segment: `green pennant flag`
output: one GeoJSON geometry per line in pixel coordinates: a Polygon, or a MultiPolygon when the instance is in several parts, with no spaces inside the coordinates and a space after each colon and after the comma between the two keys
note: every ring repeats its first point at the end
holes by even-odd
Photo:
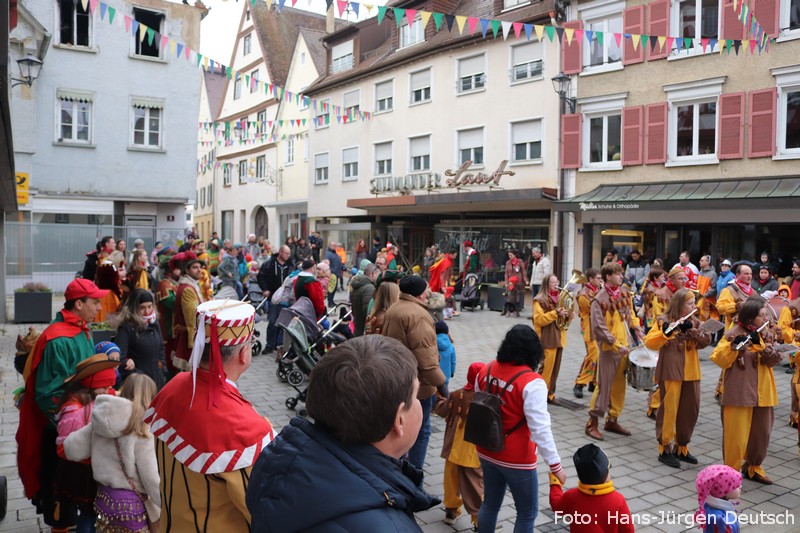
{"type": "Polygon", "coordinates": [[[110,6],[108,8],[108,20],[110,25],[114,23],[113,22],[116,12],[116,9],[110,6]]]}
{"type": "Polygon", "coordinates": [[[378,6],[378,11],[377,20],[379,25],[381,24],[387,10],[387,6],[378,6]]]}
{"type": "Polygon", "coordinates": [[[152,46],[155,35],[155,32],[153,28],[148,27],[146,31],[146,33],[148,41],[148,45],[152,46]]]}
{"type": "Polygon", "coordinates": [[[728,39],[725,39],[724,42],[724,47],[727,54],[730,54],[730,52],[732,41],[728,39]]]}
{"type": "Polygon", "coordinates": [[[595,32],[594,35],[597,40],[598,45],[599,45],[602,49],[603,45],[604,32],[595,32]]]}
{"type": "Polygon", "coordinates": [[[545,32],[551,43],[553,41],[555,34],[555,30],[553,26],[548,25],[546,26],[545,27],[545,32]]]}
{"type": "Polygon", "coordinates": [[[252,7],[253,5],[253,8],[256,4],[256,0],[250,0],[251,4],[252,7]]]}
{"type": "Polygon", "coordinates": [[[498,31],[501,26],[501,22],[498,20],[491,20],[490,22],[494,38],[498,37],[497,36],[498,31]]]}
{"type": "Polygon", "coordinates": [[[647,45],[647,42],[650,36],[642,34],[641,37],[641,46],[644,47],[647,45]]]}
{"type": "Polygon", "coordinates": [[[226,75],[228,79],[231,79],[232,75],[232,71],[231,67],[226,67],[226,75]]]}
{"type": "Polygon", "coordinates": [[[401,8],[395,8],[392,8],[395,16],[396,22],[397,27],[399,28],[405,15],[405,9],[401,8]]]}
{"type": "Polygon", "coordinates": [[[433,13],[432,15],[435,23],[436,31],[440,31],[442,23],[443,22],[444,14],[440,13],[433,13]]]}
{"type": "Polygon", "coordinates": [[[687,50],[692,48],[693,46],[693,39],[691,38],[683,38],[684,44],[684,48],[687,49],[687,50]]]}
{"type": "Polygon", "coordinates": [[[197,66],[199,66],[201,62],[203,55],[199,53],[197,53],[197,66]]]}

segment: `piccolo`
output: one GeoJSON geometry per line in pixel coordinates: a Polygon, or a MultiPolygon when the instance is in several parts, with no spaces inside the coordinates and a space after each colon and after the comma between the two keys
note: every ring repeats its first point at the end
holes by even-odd
{"type": "Polygon", "coordinates": [[[675,329],[677,328],[679,324],[686,320],[696,313],[698,310],[696,307],[693,311],[680,319],[672,325],[671,325],[666,329],[665,334],[668,335],[675,329]]]}
{"type": "MultiPolygon", "coordinates": [[[[745,347],[748,343],[752,342],[752,338],[748,335],[746,339],[735,346],[735,350],[738,351],[745,347]]],[[[756,332],[759,333],[769,325],[769,322],[765,322],[762,326],[757,329],[756,332]]]]}

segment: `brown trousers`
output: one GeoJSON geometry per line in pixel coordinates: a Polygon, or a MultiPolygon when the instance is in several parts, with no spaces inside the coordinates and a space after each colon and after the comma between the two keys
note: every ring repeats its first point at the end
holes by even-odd
{"type": "Polygon", "coordinates": [[[626,390],[625,372],[628,365],[628,357],[612,352],[599,351],[596,379],[597,385],[590,403],[590,415],[599,419],[603,417],[608,410],[610,420],[618,418],[624,406],[626,390]]]}
{"type": "Polygon", "coordinates": [[[686,448],[690,441],[699,415],[700,399],[700,381],[660,381],[658,392],[660,399],[660,404],[656,413],[656,435],[659,445],[659,452],[664,452],[663,448],[672,444],[673,440],[680,447],[686,448]]]}
{"type": "Polygon", "coordinates": [[[766,457],[772,428],[774,421],[774,407],[754,407],[722,406],[721,413],[723,428],[723,460],[725,464],[738,470],[742,469],[742,460],[748,465],[750,476],[754,473],[765,474],[760,465],[766,457]]]}
{"type": "Polygon", "coordinates": [[[447,509],[460,509],[462,504],[472,517],[477,517],[479,511],[482,504],[484,490],[482,469],[461,466],[448,460],[445,464],[444,475],[444,504],[447,509]]]}

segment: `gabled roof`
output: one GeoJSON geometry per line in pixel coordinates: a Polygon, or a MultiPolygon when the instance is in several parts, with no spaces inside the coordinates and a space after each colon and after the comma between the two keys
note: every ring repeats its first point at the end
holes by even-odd
{"type": "Polygon", "coordinates": [[[213,120],[217,120],[222,109],[226,88],[227,76],[215,70],[213,71],[204,71],[204,81],[211,114],[213,120]]]}
{"type": "Polygon", "coordinates": [[[301,28],[300,31],[305,41],[314,64],[318,73],[320,74],[324,74],[326,70],[326,64],[327,56],[325,48],[323,46],[323,38],[325,35],[325,31],[319,31],[306,28],[301,28]]]}

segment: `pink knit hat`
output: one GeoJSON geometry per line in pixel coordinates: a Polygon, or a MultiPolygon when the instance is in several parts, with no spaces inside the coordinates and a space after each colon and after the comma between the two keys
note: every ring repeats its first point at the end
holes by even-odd
{"type": "Polygon", "coordinates": [[[742,474],[736,470],[726,465],[712,465],[705,468],[698,473],[696,481],[696,487],[698,495],[699,511],[695,515],[696,522],[705,512],[704,505],[708,496],[710,495],[716,498],[723,498],[729,493],[742,486],[742,474]]]}

